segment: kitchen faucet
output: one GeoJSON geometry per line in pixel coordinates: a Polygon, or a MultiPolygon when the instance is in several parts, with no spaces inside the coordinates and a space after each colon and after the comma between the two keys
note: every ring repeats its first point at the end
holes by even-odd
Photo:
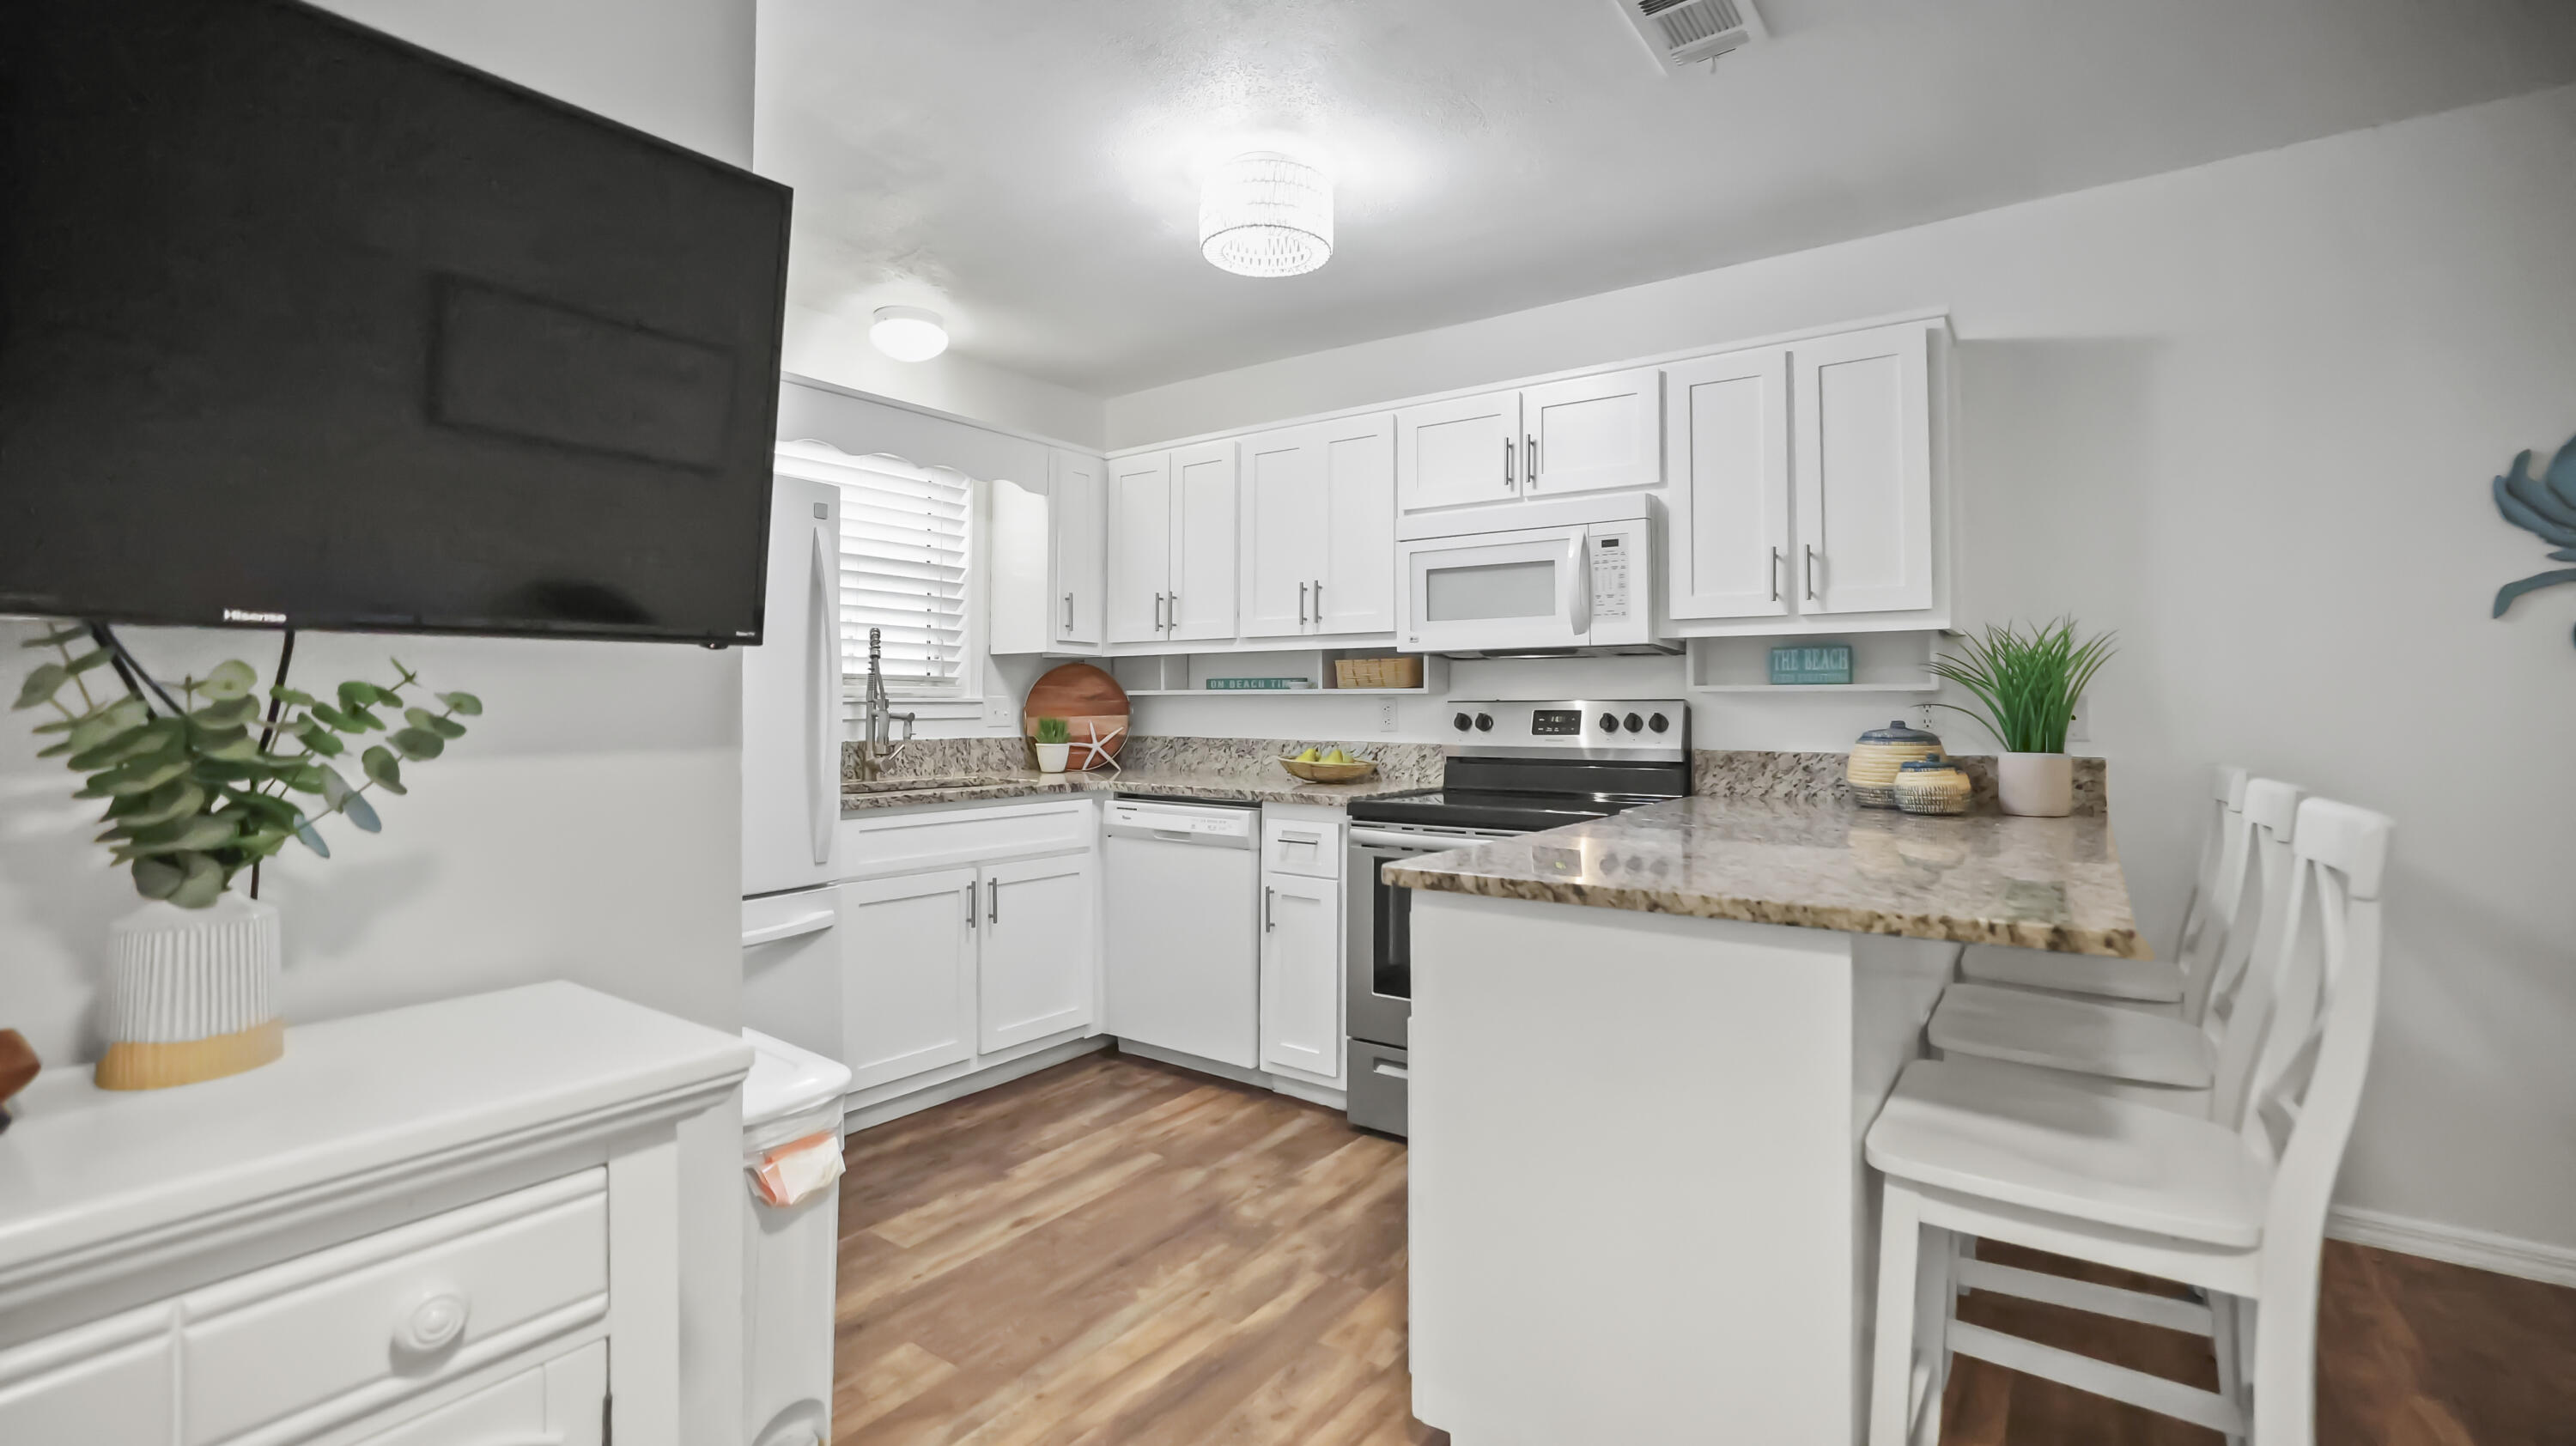
{"type": "Polygon", "coordinates": [[[881,671],[881,628],[869,628],[868,667],[863,719],[863,735],[859,747],[858,772],[861,782],[874,782],[880,775],[881,764],[898,754],[913,741],[917,714],[893,712],[881,671]],[[900,720],[904,726],[903,740],[891,739],[891,723],[900,720]]]}

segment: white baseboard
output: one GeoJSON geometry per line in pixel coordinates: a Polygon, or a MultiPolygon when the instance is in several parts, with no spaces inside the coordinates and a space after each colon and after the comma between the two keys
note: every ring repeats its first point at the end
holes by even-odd
{"type": "Polygon", "coordinates": [[[844,1134],[851,1134],[1023,1077],[1088,1053],[1105,1050],[1113,1041],[1105,1035],[1067,1041],[984,1069],[948,1078],[913,1092],[864,1104],[844,1113],[844,1134]]]}
{"type": "Polygon", "coordinates": [[[2353,1207],[2336,1206],[2329,1213],[2326,1232],[2330,1238],[2565,1287],[2576,1287],[2576,1248],[2533,1242],[2483,1231],[2353,1207]]]}
{"type": "Polygon", "coordinates": [[[1119,1042],[1121,1052],[1256,1087],[1265,1088],[1338,1111],[1346,1108],[1345,1094],[1341,1091],[1293,1077],[1242,1067],[1173,1050],[1126,1041],[1119,1042]]]}

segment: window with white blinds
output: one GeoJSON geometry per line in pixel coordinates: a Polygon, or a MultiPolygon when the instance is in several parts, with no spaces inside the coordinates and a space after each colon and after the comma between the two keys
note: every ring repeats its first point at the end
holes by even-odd
{"type": "Polygon", "coordinates": [[[920,467],[891,456],[820,455],[818,443],[782,445],[779,470],[832,482],[840,489],[839,625],[844,674],[855,685],[866,676],[870,628],[881,632],[883,673],[889,688],[903,693],[963,691],[970,637],[969,588],[972,481],[953,469],[920,467]]]}

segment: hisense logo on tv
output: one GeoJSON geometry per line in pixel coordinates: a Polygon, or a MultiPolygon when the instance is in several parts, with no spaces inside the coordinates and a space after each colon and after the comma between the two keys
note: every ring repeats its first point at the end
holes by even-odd
{"type": "Polygon", "coordinates": [[[287,618],[284,613],[244,610],[227,607],[222,610],[222,620],[228,622],[268,624],[286,624],[287,618]]]}

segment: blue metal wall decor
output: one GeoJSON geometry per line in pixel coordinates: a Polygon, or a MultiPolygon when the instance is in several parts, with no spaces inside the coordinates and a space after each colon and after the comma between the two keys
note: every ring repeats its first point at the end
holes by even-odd
{"type": "MultiPolygon", "coordinates": [[[[2576,563],[2576,438],[2572,438],[2555,453],[2543,477],[2534,478],[2528,470],[2533,454],[2527,449],[2516,456],[2508,474],[2493,479],[2493,494],[2499,510],[2507,521],[2558,547],[2547,555],[2553,560],[2576,563]]],[[[2514,601],[2526,593],[2555,585],[2576,583],[2576,567],[2545,571],[2505,585],[2496,595],[2492,616],[2501,618],[2514,601]]]]}

